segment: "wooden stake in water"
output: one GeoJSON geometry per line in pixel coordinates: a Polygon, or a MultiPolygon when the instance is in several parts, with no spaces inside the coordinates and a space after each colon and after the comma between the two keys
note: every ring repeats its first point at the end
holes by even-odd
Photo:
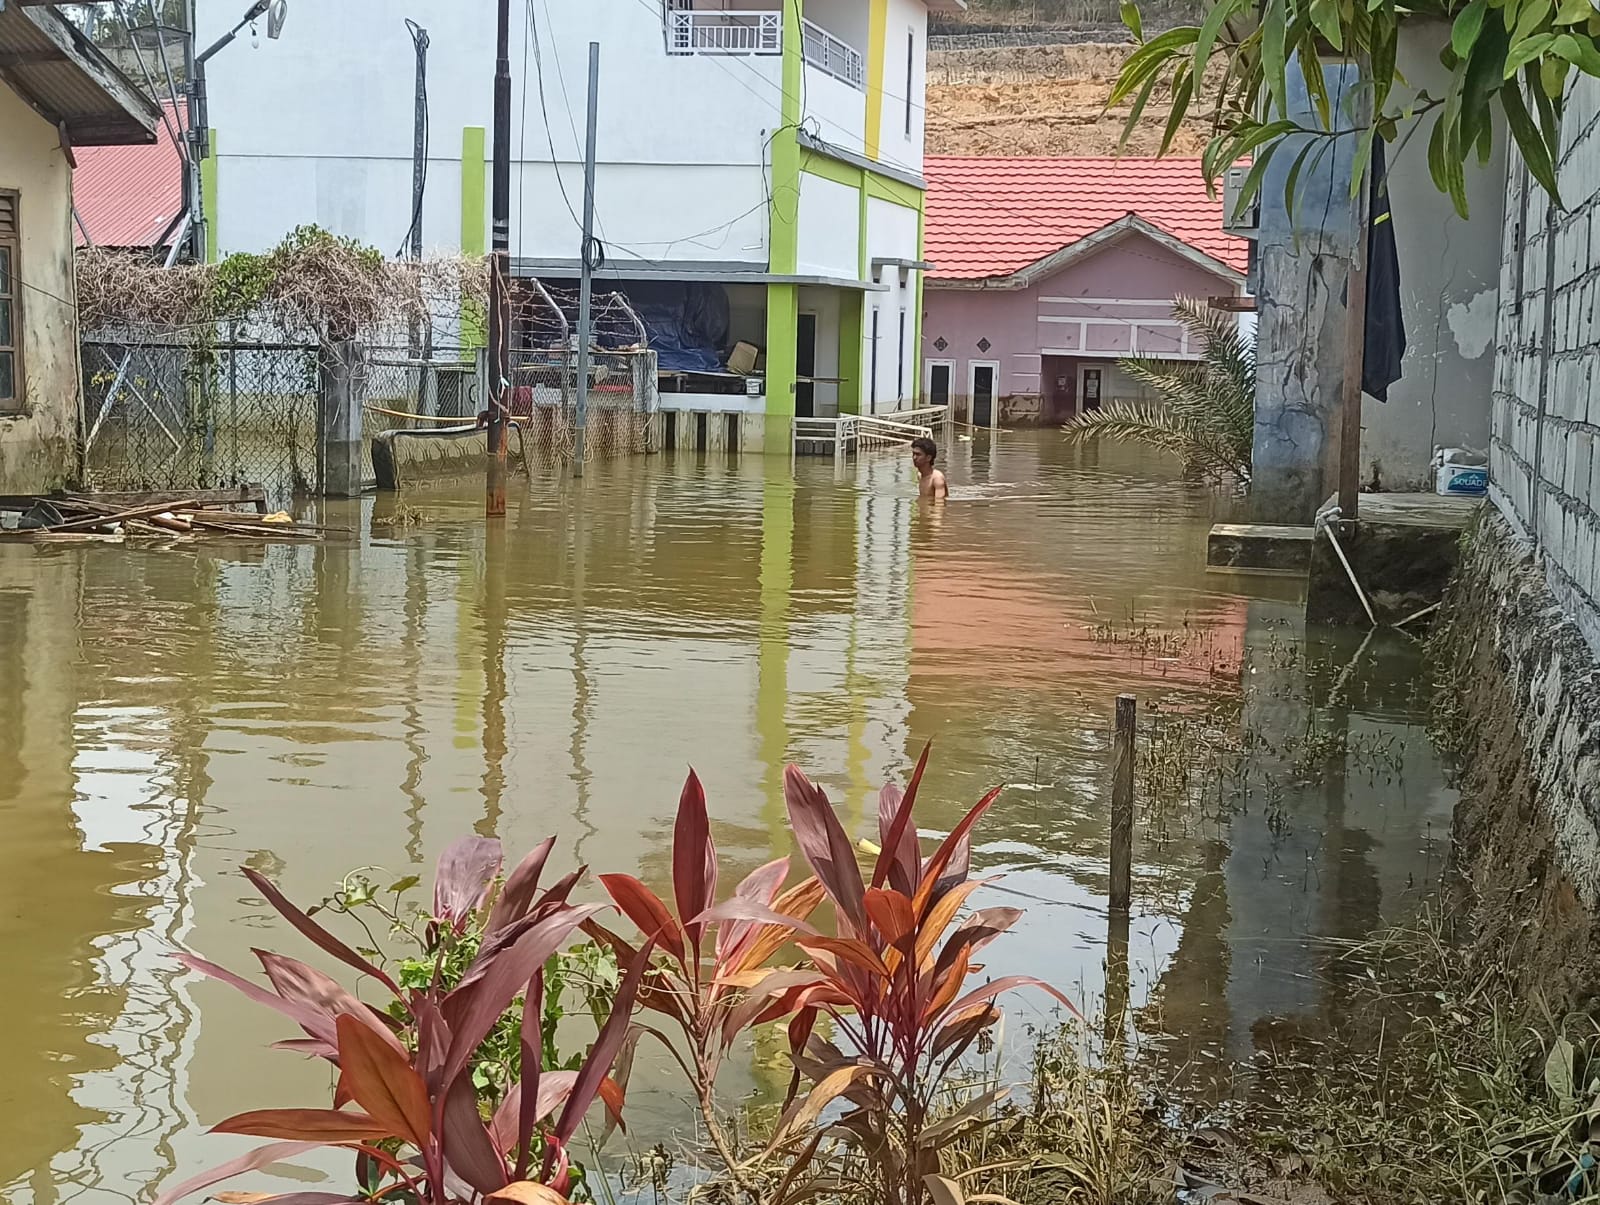
{"type": "Polygon", "coordinates": [[[1134,804],[1133,796],[1136,723],[1136,698],[1129,693],[1117,697],[1110,833],[1110,906],[1113,912],[1128,912],[1131,902],[1131,880],[1134,804]]]}

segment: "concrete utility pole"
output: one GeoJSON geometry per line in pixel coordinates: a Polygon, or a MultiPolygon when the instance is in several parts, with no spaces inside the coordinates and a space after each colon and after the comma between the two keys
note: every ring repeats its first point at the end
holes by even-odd
{"type": "Polygon", "coordinates": [[[574,476],[582,476],[586,452],[586,434],[592,330],[592,278],[598,259],[593,235],[600,45],[591,41],[589,48],[589,63],[585,165],[585,186],[582,229],[580,293],[577,340],[577,379],[574,448],[574,476]]]}
{"type": "Polygon", "coordinates": [[[413,160],[413,219],[410,234],[410,253],[413,260],[421,260],[423,245],[423,207],[425,190],[428,131],[427,58],[430,42],[428,31],[408,20],[415,47],[416,69],[413,160]]]}
{"type": "Polygon", "coordinates": [[[509,259],[511,82],[509,54],[509,20],[510,0],[498,0],[496,72],[494,82],[494,111],[492,191],[492,216],[489,294],[489,374],[488,453],[486,471],[486,517],[503,517],[506,513],[507,443],[505,431],[509,385],[509,341],[510,309],[508,291],[509,259]]]}

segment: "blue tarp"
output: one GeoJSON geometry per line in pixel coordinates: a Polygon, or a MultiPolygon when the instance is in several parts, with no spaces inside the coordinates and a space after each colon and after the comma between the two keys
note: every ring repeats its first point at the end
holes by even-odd
{"type": "Polygon", "coordinates": [[[646,329],[650,349],[657,353],[659,370],[667,371],[718,372],[723,370],[723,350],[728,343],[730,317],[726,291],[721,285],[696,282],[629,282],[621,288],[646,329]]]}

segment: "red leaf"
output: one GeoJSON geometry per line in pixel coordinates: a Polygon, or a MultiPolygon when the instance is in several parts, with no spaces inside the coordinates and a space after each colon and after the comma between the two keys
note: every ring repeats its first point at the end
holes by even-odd
{"type": "MultiPolygon", "coordinates": [[[[630,966],[612,1002],[611,1011],[578,1075],[570,1096],[553,1132],[557,1146],[564,1146],[572,1137],[610,1070],[628,1032],[635,999],[643,976],[650,964],[655,942],[646,943],[630,966]]],[[[550,1168],[547,1156],[546,1177],[550,1168]]]]}
{"type": "Polygon", "coordinates": [[[879,821],[882,844],[872,879],[872,887],[882,887],[886,881],[897,890],[908,896],[912,895],[921,876],[921,860],[917,834],[913,821],[913,811],[918,791],[931,751],[931,741],[925,745],[904,795],[892,784],[886,784],[880,794],[879,821]]]}
{"type": "Polygon", "coordinates": [[[299,1192],[284,1194],[254,1193],[224,1193],[216,1193],[211,1199],[222,1205],[365,1205],[365,1199],[337,1193],[319,1192],[299,1192]]]}
{"type": "Polygon", "coordinates": [[[958,929],[953,933],[943,949],[935,966],[935,974],[954,962],[960,951],[970,954],[976,952],[1010,929],[1024,915],[1019,908],[997,907],[976,912],[958,929]]]}
{"type": "Polygon", "coordinates": [[[443,1001],[443,1013],[452,1035],[441,1078],[441,1086],[447,1089],[511,1002],[547,960],[582,922],[604,909],[604,905],[566,906],[557,914],[532,923],[521,922],[504,932],[519,934],[513,942],[486,959],[481,956],[461,982],[443,1001]]]}
{"type": "Polygon", "coordinates": [[[402,995],[401,989],[387,973],[359,955],[338,938],[311,919],[305,912],[291,902],[264,876],[249,868],[241,868],[243,873],[277,911],[295,928],[325,952],[361,973],[373,977],[390,989],[397,997],[402,995]]]}
{"type": "Polygon", "coordinates": [[[1058,990],[1046,982],[1031,976],[1014,975],[995,980],[971,992],[952,1003],[947,1011],[947,1015],[957,1015],[976,1005],[991,1001],[1001,994],[1018,988],[1030,986],[1042,989],[1066,1007],[1075,1016],[1081,1019],[1082,1015],[1076,1006],[1058,990]]]}
{"type": "Polygon", "coordinates": [[[695,923],[707,925],[731,921],[749,922],[780,926],[808,934],[816,934],[815,928],[805,921],[778,913],[766,905],[734,895],[721,903],[707,909],[685,924],[695,923]]]}
{"type": "Polygon", "coordinates": [[[801,988],[814,985],[822,981],[816,972],[809,970],[779,970],[771,973],[759,984],[750,990],[736,1008],[730,1012],[723,1025],[722,1040],[724,1049],[730,1047],[739,1034],[764,1012],[773,999],[801,988]]]}
{"type": "Polygon", "coordinates": [[[179,963],[192,970],[230,985],[247,997],[288,1017],[302,1027],[307,1033],[331,1046],[335,1037],[331,1018],[326,1013],[296,1000],[286,999],[213,963],[186,952],[179,952],[173,956],[179,963]]]}
{"type": "Polygon", "coordinates": [[[322,1145],[336,1145],[380,1140],[397,1136],[387,1126],[370,1116],[360,1113],[328,1109],[301,1109],[290,1108],[260,1110],[238,1114],[213,1126],[209,1132],[258,1136],[322,1145]]]}
{"type": "Polygon", "coordinates": [[[297,960],[258,949],[252,949],[274,987],[282,998],[299,1001],[328,1015],[330,1027],[337,1016],[348,1015],[371,1028],[396,1051],[404,1054],[404,1048],[388,1027],[374,1012],[327,975],[297,960]]]}
{"type": "Polygon", "coordinates": [[[436,873],[434,897],[434,918],[450,921],[459,933],[469,917],[481,908],[491,884],[503,864],[503,850],[498,840],[476,836],[461,838],[447,847],[440,857],[436,873]]]}
{"type": "Polygon", "coordinates": [[[691,768],[682,790],[675,824],[672,866],[675,900],[689,940],[699,953],[704,924],[695,920],[715,900],[717,875],[716,853],[711,834],[703,786],[691,768]]]}
{"type": "Polygon", "coordinates": [[[521,918],[531,906],[543,870],[557,838],[551,836],[534,848],[509,875],[492,909],[486,932],[492,933],[521,918]]]}
{"type": "Polygon", "coordinates": [[[947,868],[955,861],[961,873],[958,882],[967,878],[967,863],[970,859],[970,833],[976,824],[999,797],[1002,788],[995,788],[988,793],[967,813],[924,866],[922,878],[913,903],[918,916],[924,916],[932,901],[957,884],[941,880],[947,868]]]}
{"type": "Polygon", "coordinates": [[[567,1197],[549,1186],[530,1181],[520,1181],[506,1186],[498,1192],[487,1198],[486,1205],[569,1205],[567,1197]]]}
{"type": "Polygon", "coordinates": [[[517,1097],[520,1119],[515,1131],[515,1175],[517,1179],[525,1178],[531,1165],[533,1152],[532,1137],[535,1123],[539,1115],[536,1106],[543,1079],[542,1017],[544,1004],[544,970],[542,966],[534,973],[524,1000],[519,1037],[521,1057],[519,1091],[507,1093],[507,1098],[517,1097]]]}
{"type": "Polygon", "coordinates": [[[599,876],[599,880],[618,907],[638,928],[646,939],[655,939],[682,964],[688,965],[682,931],[662,900],[636,877],[625,874],[604,874],[599,876]]]}
{"type": "Polygon", "coordinates": [[[792,828],[802,852],[835,903],[844,936],[853,936],[865,932],[866,922],[863,901],[865,887],[853,846],[843,829],[825,793],[792,764],[785,771],[785,796],[792,828]]]}
{"type": "Polygon", "coordinates": [[[798,938],[796,944],[809,951],[822,950],[872,975],[888,979],[889,970],[877,953],[862,941],[851,938],[834,938],[819,936],[798,938]]]}
{"type": "Polygon", "coordinates": [[[443,1115],[443,1152],[449,1168],[479,1193],[491,1193],[504,1187],[510,1179],[504,1162],[481,1119],[477,1096],[469,1077],[461,1076],[453,1084],[446,1099],[443,1115]]]}
{"type": "Polygon", "coordinates": [[[337,1022],[342,1087],[371,1117],[386,1127],[389,1133],[405,1139],[420,1150],[425,1149],[431,1132],[429,1099],[426,1086],[403,1054],[386,1045],[368,1026],[348,1015],[341,1015],[337,1022]]]}
{"type": "Polygon", "coordinates": [[[909,898],[897,890],[868,889],[864,901],[867,913],[887,944],[898,947],[904,952],[909,952],[909,944],[915,933],[915,918],[909,898]]]}
{"type": "Polygon", "coordinates": [[[225,1163],[201,1173],[160,1194],[153,1205],[170,1205],[202,1190],[246,1172],[256,1170],[317,1148],[321,1142],[276,1142],[258,1148],[225,1163]]]}
{"type": "MultiPolygon", "coordinates": [[[[743,879],[735,889],[734,897],[772,907],[787,875],[789,858],[783,857],[759,867],[743,879]]],[[[729,962],[754,939],[756,925],[743,921],[730,921],[719,924],[716,948],[716,960],[720,965],[729,962]]]]}

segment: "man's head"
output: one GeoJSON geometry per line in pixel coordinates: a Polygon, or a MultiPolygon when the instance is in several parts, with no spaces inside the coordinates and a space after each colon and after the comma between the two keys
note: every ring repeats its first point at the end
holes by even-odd
{"type": "Polygon", "coordinates": [[[913,464],[919,473],[926,474],[932,470],[937,457],[937,446],[931,438],[920,437],[913,440],[911,444],[913,464]]]}

